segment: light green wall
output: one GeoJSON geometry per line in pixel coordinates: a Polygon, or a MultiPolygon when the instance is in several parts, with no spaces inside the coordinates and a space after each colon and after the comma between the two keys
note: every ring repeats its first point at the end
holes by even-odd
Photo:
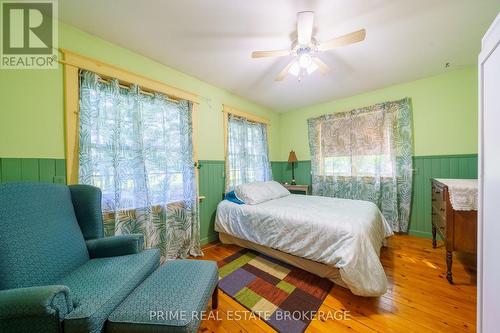
{"type": "MultiPolygon", "coordinates": [[[[0,70],[0,157],[64,158],[63,91],[62,65],[58,70],[0,70]]],[[[270,153],[271,160],[279,157],[279,114],[257,105],[181,72],[172,69],[131,51],[64,24],[59,24],[59,46],[100,60],[199,95],[200,103],[197,129],[198,133],[198,158],[202,160],[223,160],[223,133],[222,104],[227,104],[245,111],[268,117],[272,123],[269,129],[270,153]]]]}
{"type": "MultiPolygon", "coordinates": [[[[459,69],[440,75],[393,86],[354,96],[281,114],[271,111],[190,76],[174,70],[145,57],[61,23],[59,29],[61,47],[98,59],[200,95],[198,134],[198,156],[201,161],[200,178],[200,194],[207,197],[201,204],[201,238],[204,243],[214,240],[218,236],[213,230],[214,212],[224,190],[223,135],[221,104],[228,104],[249,112],[270,118],[271,124],[269,129],[270,155],[275,179],[289,182],[291,170],[289,164],[274,161],[286,161],[289,150],[294,149],[301,161],[297,164],[296,177],[299,183],[310,184],[310,161],[307,133],[307,118],[406,97],[412,97],[414,116],[415,156],[438,155],[473,154],[477,152],[477,70],[473,67],[459,69]]],[[[64,159],[63,90],[62,67],[58,70],[0,70],[0,182],[25,180],[34,181],[65,182],[64,159]]],[[[475,156],[428,156],[414,159],[416,169],[411,228],[411,232],[418,235],[428,235],[430,212],[428,197],[429,176],[475,177],[475,156]]]]}
{"type": "MultiPolygon", "coordinates": [[[[380,89],[362,94],[279,114],[178,71],[172,69],[131,51],[61,23],[59,29],[59,46],[112,64],[197,94],[200,98],[198,133],[198,156],[200,160],[223,160],[223,127],[221,107],[226,104],[270,118],[269,136],[271,160],[286,160],[289,151],[294,148],[300,160],[310,159],[307,135],[307,118],[406,97],[411,97],[413,106],[415,155],[477,154],[477,70],[474,66],[453,70],[444,74],[380,89]]],[[[57,70],[0,70],[0,157],[35,158],[64,158],[63,91],[62,66],[57,70]]]]}
{"type": "Polygon", "coordinates": [[[60,70],[0,70],[0,157],[56,158],[64,158],[63,117],[63,97],[62,74],[60,70]]]}
{"type": "Polygon", "coordinates": [[[405,97],[411,97],[413,109],[414,139],[414,155],[419,156],[428,155],[477,154],[477,70],[475,66],[471,66],[450,71],[443,74],[380,89],[354,96],[295,110],[281,115],[280,124],[280,160],[287,160],[289,150],[295,150],[299,160],[310,160],[310,154],[308,143],[307,118],[337,112],[346,111],[356,108],[386,101],[395,100],[405,97]]]}

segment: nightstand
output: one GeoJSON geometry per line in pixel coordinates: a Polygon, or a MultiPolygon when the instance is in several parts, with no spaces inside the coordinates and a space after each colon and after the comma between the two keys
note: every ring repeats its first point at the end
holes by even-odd
{"type": "Polygon", "coordinates": [[[298,185],[282,184],[283,186],[291,192],[304,192],[305,195],[309,195],[309,185],[298,185]]]}

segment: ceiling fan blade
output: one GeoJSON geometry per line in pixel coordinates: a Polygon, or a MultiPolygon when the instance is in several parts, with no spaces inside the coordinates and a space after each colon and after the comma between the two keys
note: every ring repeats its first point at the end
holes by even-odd
{"type": "Polygon", "coordinates": [[[290,55],[290,50],[274,50],[270,51],[256,51],[252,52],[252,58],[272,57],[278,57],[290,55]]]}
{"type": "Polygon", "coordinates": [[[329,72],[330,71],[330,67],[324,63],[321,59],[317,57],[313,57],[312,60],[318,67],[319,70],[322,75],[323,73],[323,75],[329,72]]]}
{"type": "Polygon", "coordinates": [[[301,45],[308,45],[311,40],[313,27],[314,17],[314,11],[305,11],[297,13],[297,25],[298,43],[301,45]]]}
{"type": "Polygon", "coordinates": [[[326,42],[322,43],[318,46],[318,51],[323,51],[343,46],[351,44],[365,40],[366,32],[365,28],[357,31],[338,37],[326,42]]]}
{"type": "Polygon", "coordinates": [[[279,81],[283,80],[286,75],[288,74],[290,67],[294,64],[296,60],[294,59],[278,74],[275,80],[275,81],[279,81]]]}

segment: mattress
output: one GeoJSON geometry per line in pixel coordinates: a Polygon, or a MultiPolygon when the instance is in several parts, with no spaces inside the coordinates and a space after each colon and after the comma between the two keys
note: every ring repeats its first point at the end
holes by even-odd
{"type": "Polygon", "coordinates": [[[229,235],[296,256],[338,268],[343,282],[354,294],[362,296],[379,296],[387,291],[387,279],[379,258],[380,249],[385,239],[393,234],[390,227],[377,207],[372,202],[314,196],[296,195],[292,194],[278,199],[271,200],[255,205],[239,205],[225,200],[218,204],[215,223],[215,230],[229,235]]]}
{"type": "Polygon", "coordinates": [[[347,288],[340,276],[340,273],[338,268],[289,254],[261,245],[253,243],[247,240],[243,240],[233,236],[220,232],[219,233],[219,239],[222,244],[233,244],[244,248],[251,249],[299,268],[314,274],[320,277],[329,279],[336,284],[341,286],[347,288]]]}

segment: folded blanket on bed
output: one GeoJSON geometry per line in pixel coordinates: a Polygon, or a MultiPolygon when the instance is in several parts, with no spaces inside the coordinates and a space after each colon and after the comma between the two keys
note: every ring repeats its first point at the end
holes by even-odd
{"type": "Polygon", "coordinates": [[[224,199],[229,201],[240,205],[245,203],[239,199],[238,198],[235,193],[234,191],[230,191],[225,194],[224,199]]]}

